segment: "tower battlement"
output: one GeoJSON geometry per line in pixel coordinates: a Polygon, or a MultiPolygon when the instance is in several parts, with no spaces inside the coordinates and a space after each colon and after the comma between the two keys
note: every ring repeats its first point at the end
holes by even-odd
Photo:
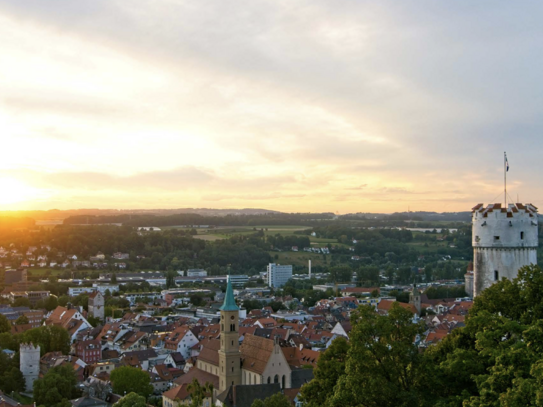
{"type": "Polygon", "coordinates": [[[40,349],[39,345],[35,346],[31,343],[25,344],[26,343],[22,343],[21,345],[20,343],[20,352],[23,351],[30,352],[35,351],[40,352],[40,349]]]}
{"type": "Polygon", "coordinates": [[[503,278],[514,279],[518,274],[518,270],[524,266],[537,263],[538,231],[538,220],[537,209],[534,205],[518,203],[505,206],[499,203],[486,206],[479,204],[472,209],[472,244],[474,251],[474,296],[478,295],[485,289],[503,278]]]}
{"type": "Polygon", "coordinates": [[[522,203],[509,204],[506,208],[499,204],[490,204],[485,208],[483,204],[479,204],[472,209],[472,223],[473,237],[472,241],[473,247],[488,248],[526,248],[538,246],[538,225],[537,208],[531,204],[520,204],[522,203]]]}

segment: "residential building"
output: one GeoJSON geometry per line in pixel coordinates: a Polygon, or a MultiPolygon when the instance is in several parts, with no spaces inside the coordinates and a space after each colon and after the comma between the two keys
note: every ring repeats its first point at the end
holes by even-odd
{"type": "Polygon", "coordinates": [[[93,364],[97,362],[102,359],[102,354],[101,345],[99,340],[87,340],[85,341],[80,341],[76,342],[75,347],[75,355],[85,362],[87,364],[93,364]]]}
{"type": "Polygon", "coordinates": [[[68,330],[72,343],[76,338],[77,333],[82,330],[91,327],[90,323],[86,319],[79,311],[70,307],[68,308],[58,306],[45,321],[45,325],[54,325],[61,326],[68,330]]]}
{"type": "Polygon", "coordinates": [[[190,356],[191,352],[191,348],[199,342],[197,338],[187,326],[182,326],[177,328],[166,336],[165,340],[165,344],[164,348],[168,351],[175,352],[179,352],[187,360],[190,356]]]}
{"type": "Polygon", "coordinates": [[[188,269],[186,275],[188,277],[206,277],[207,275],[207,271],[202,269],[188,269]]]}

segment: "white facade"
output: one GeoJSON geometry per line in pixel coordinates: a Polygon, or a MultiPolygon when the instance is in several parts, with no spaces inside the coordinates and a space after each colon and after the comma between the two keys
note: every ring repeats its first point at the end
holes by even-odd
{"type": "Polygon", "coordinates": [[[35,347],[31,344],[20,344],[20,370],[25,378],[26,388],[26,392],[33,392],[33,385],[34,381],[38,379],[40,371],[40,347],[39,345],[35,347]]]}
{"type": "Polygon", "coordinates": [[[188,330],[181,340],[179,342],[177,346],[177,352],[181,353],[182,355],[185,359],[189,359],[191,354],[191,348],[199,342],[199,341],[192,332],[193,331],[188,330]]]}
{"type": "Polygon", "coordinates": [[[537,209],[530,204],[509,204],[507,208],[502,208],[502,204],[490,204],[485,208],[482,203],[473,208],[472,217],[472,243],[474,250],[474,297],[490,286],[504,277],[510,279],[517,277],[519,268],[532,264],[537,264],[538,228],[537,209]]]}
{"type": "Polygon", "coordinates": [[[283,265],[271,263],[267,267],[268,285],[275,288],[278,287],[282,287],[292,276],[292,265],[283,265]]]}
{"type": "Polygon", "coordinates": [[[109,292],[111,293],[120,291],[119,290],[119,285],[109,284],[99,284],[95,283],[94,282],[93,287],[96,291],[98,291],[103,295],[105,295],[107,290],[111,291],[109,292]]]}
{"type": "Polygon", "coordinates": [[[187,277],[206,277],[207,275],[207,271],[202,269],[190,269],[188,270],[187,271],[187,277]]]}
{"type": "Polygon", "coordinates": [[[76,296],[85,293],[91,293],[95,291],[96,291],[96,289],[92,287],[69,287],[68,290],[68,295],[71,296],[76,296]]]}

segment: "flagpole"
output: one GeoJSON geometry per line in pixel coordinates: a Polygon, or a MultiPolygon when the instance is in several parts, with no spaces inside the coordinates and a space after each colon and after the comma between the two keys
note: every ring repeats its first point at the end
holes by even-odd
{"type": "Polygon", "coordinates": [[[505,208],[507,208],[507,186],[506,179],[507,169],[506,167],[507,163],[506,152],[504,152],[504,198],[505,208]]]}

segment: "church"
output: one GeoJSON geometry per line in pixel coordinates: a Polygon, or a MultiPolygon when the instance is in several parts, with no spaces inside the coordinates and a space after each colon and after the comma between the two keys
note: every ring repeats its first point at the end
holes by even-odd
{"type": "Polygon", "coordinates": [[[298,388],[312,378],[312,369],[302,369],[298,360],[300,351],[296,348],[280,346],[279,340],[246,334],[240,346],[239,323],[239,308],[236,304],[231,283],[228,281],[224,302],[220,309],[220,339],[210,339],[201,349],[195,367],[175,381],[176,386],[163,394],[164,407],[174,407],[188,403],[190,396],[187,386],[195,379],[203,386],[207,383],[213,385],[213,394],[209,393],[203,404],[204,406],[236,406],[251,405],[253,399],[264,399],[285,389],[298,388]]]}

